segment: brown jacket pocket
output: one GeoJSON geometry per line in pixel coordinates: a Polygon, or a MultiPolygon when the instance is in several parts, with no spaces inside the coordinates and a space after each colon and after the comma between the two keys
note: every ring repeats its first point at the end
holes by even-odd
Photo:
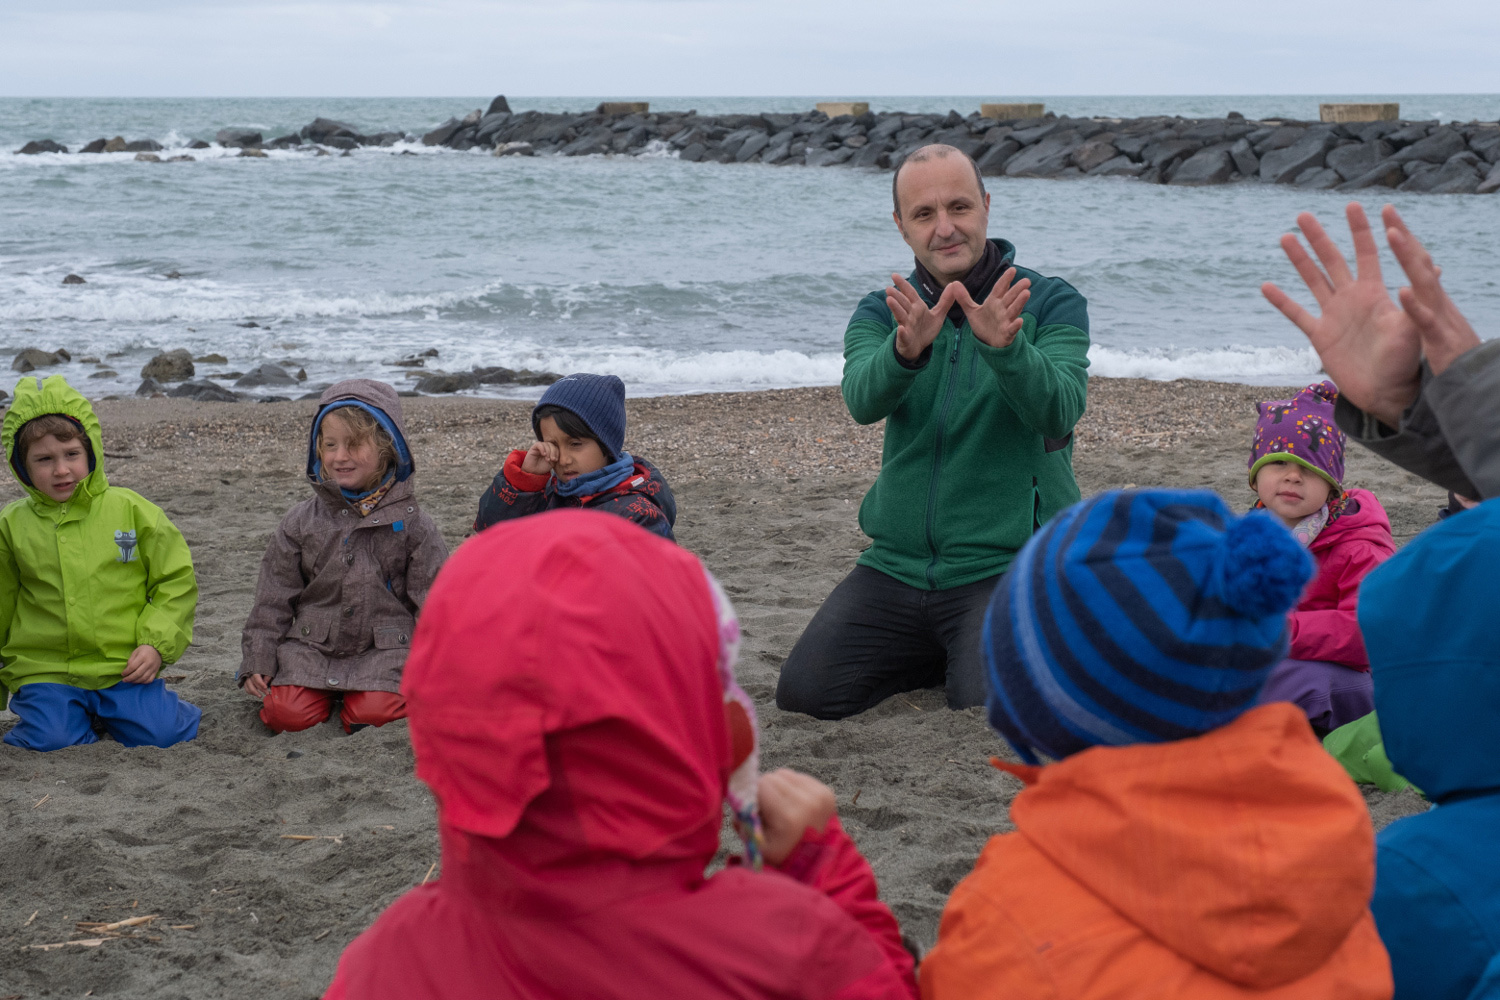
{"type": "Polygon", "coordinates": [[[374,629],[374,646],[378,649],[387,649],[404,648],[410,645],[411,633],[411,626],[401,625],[403,626],[382,626],[374,629]]]}
{"type": "Polygon", "coordinates": [[[321,645],[327,642],[331,626],[331,619],[325,616],[313,614],[299,614],[293,620],[287,634],[287,638],[315,645],[321,645]]]}

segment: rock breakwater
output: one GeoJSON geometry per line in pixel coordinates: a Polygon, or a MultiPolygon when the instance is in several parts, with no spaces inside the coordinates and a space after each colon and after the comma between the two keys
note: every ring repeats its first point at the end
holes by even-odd
{"type": "MultiPolygon", "coordinates": [[[[1120,177],[1173,186],[1206,186],[1240,182],[1276,183],[1317,190],[1383,187],[1418,193],[1491,193],[1500,189],[1500,122],[1389,121],[1330,123],[1277,119],[1149,117],[1131,119],[1054,117],[1000,120],[951,111],[946,115],[867,112],[830,118],[825,113],[699,115],[693,111],[624,110],[631,106],[605,105],[584,113],[512,112],[503,95],[482,110],[455,117],[424,133],[386,131],[367,133],[348,123],[320,117],[295,133],[267,139],[259,132],[232,127],[216,131],[216,145],[252,156],[262,150],[301,150],[312,154],[404,145],[492,151],[497,156],[669,155],[686,161],[891,169],[913,150],[928,143],[947,143],[973,155],[984,176],[1049,178],[1120,177]]],[[[87,144],[80,152],[161,151],[155,140],[126,141],[119,137],[87,144]]],[[[67,153],[66,147],[46,138],[28,143],[18,153],[67,153]]],[[[200,138],[192,148],[208,148],[200,138]]]]}

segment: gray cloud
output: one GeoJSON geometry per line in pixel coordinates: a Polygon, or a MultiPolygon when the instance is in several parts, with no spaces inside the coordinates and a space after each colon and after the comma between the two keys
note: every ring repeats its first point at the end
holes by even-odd
{"type": "Polygon", "coordinates": [[[1500,4],[1472,2],[1400,3],[1389,0],[1266,0],[1250,5],[1160,0],[1134,5],[1098,0],[1058,0],[1045,6],[978,0],[820,0],[508,0],[256,2],[248,0],[6,0],[0,10],[0,94],[128,96],[311,95],[554,94],[1056,94],[1500,92],[1500,63],[1490,51],[1500,32],[1500,4]]]}

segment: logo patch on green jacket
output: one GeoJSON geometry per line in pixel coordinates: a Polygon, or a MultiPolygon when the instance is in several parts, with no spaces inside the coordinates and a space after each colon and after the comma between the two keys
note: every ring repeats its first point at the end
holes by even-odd
{"type": "Polygon", "coordinates": [[[136,549],[137,540],[135,529],[126,531],[122,530],[115,530],[114,539],[120,554],[116,560],[120,562],[125,563],[138,560],[136,549]]]}

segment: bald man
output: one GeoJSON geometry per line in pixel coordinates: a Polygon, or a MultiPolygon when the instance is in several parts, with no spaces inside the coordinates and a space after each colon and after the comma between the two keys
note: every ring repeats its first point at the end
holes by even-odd
{"type": "Polygon", "coordinates": [[[1064,281],[1014,265],[1015,247],[1003,239],[987,239],[990,200],[974,161],[957,148],[931,144],[908,155],[893,176],[893,219],[917,260],[912,275],[862,299],[846,328],[842,393],[852,417],[863,425],[886,419],[881,471],[860,507],[859,525],[872,541],[855,568],[825,601],[783,666],[776,695],[779,707],[831,720],[863,712],[896,692],[942,685],[952,709],[983,704],[987,687],[979,652],[985,608],[1000,576],[1026,541],[1052,514],[1081,499],[1071,465],[1073,427],[1085,410],[1089,339],[1085,298],[1064,281]]]}

